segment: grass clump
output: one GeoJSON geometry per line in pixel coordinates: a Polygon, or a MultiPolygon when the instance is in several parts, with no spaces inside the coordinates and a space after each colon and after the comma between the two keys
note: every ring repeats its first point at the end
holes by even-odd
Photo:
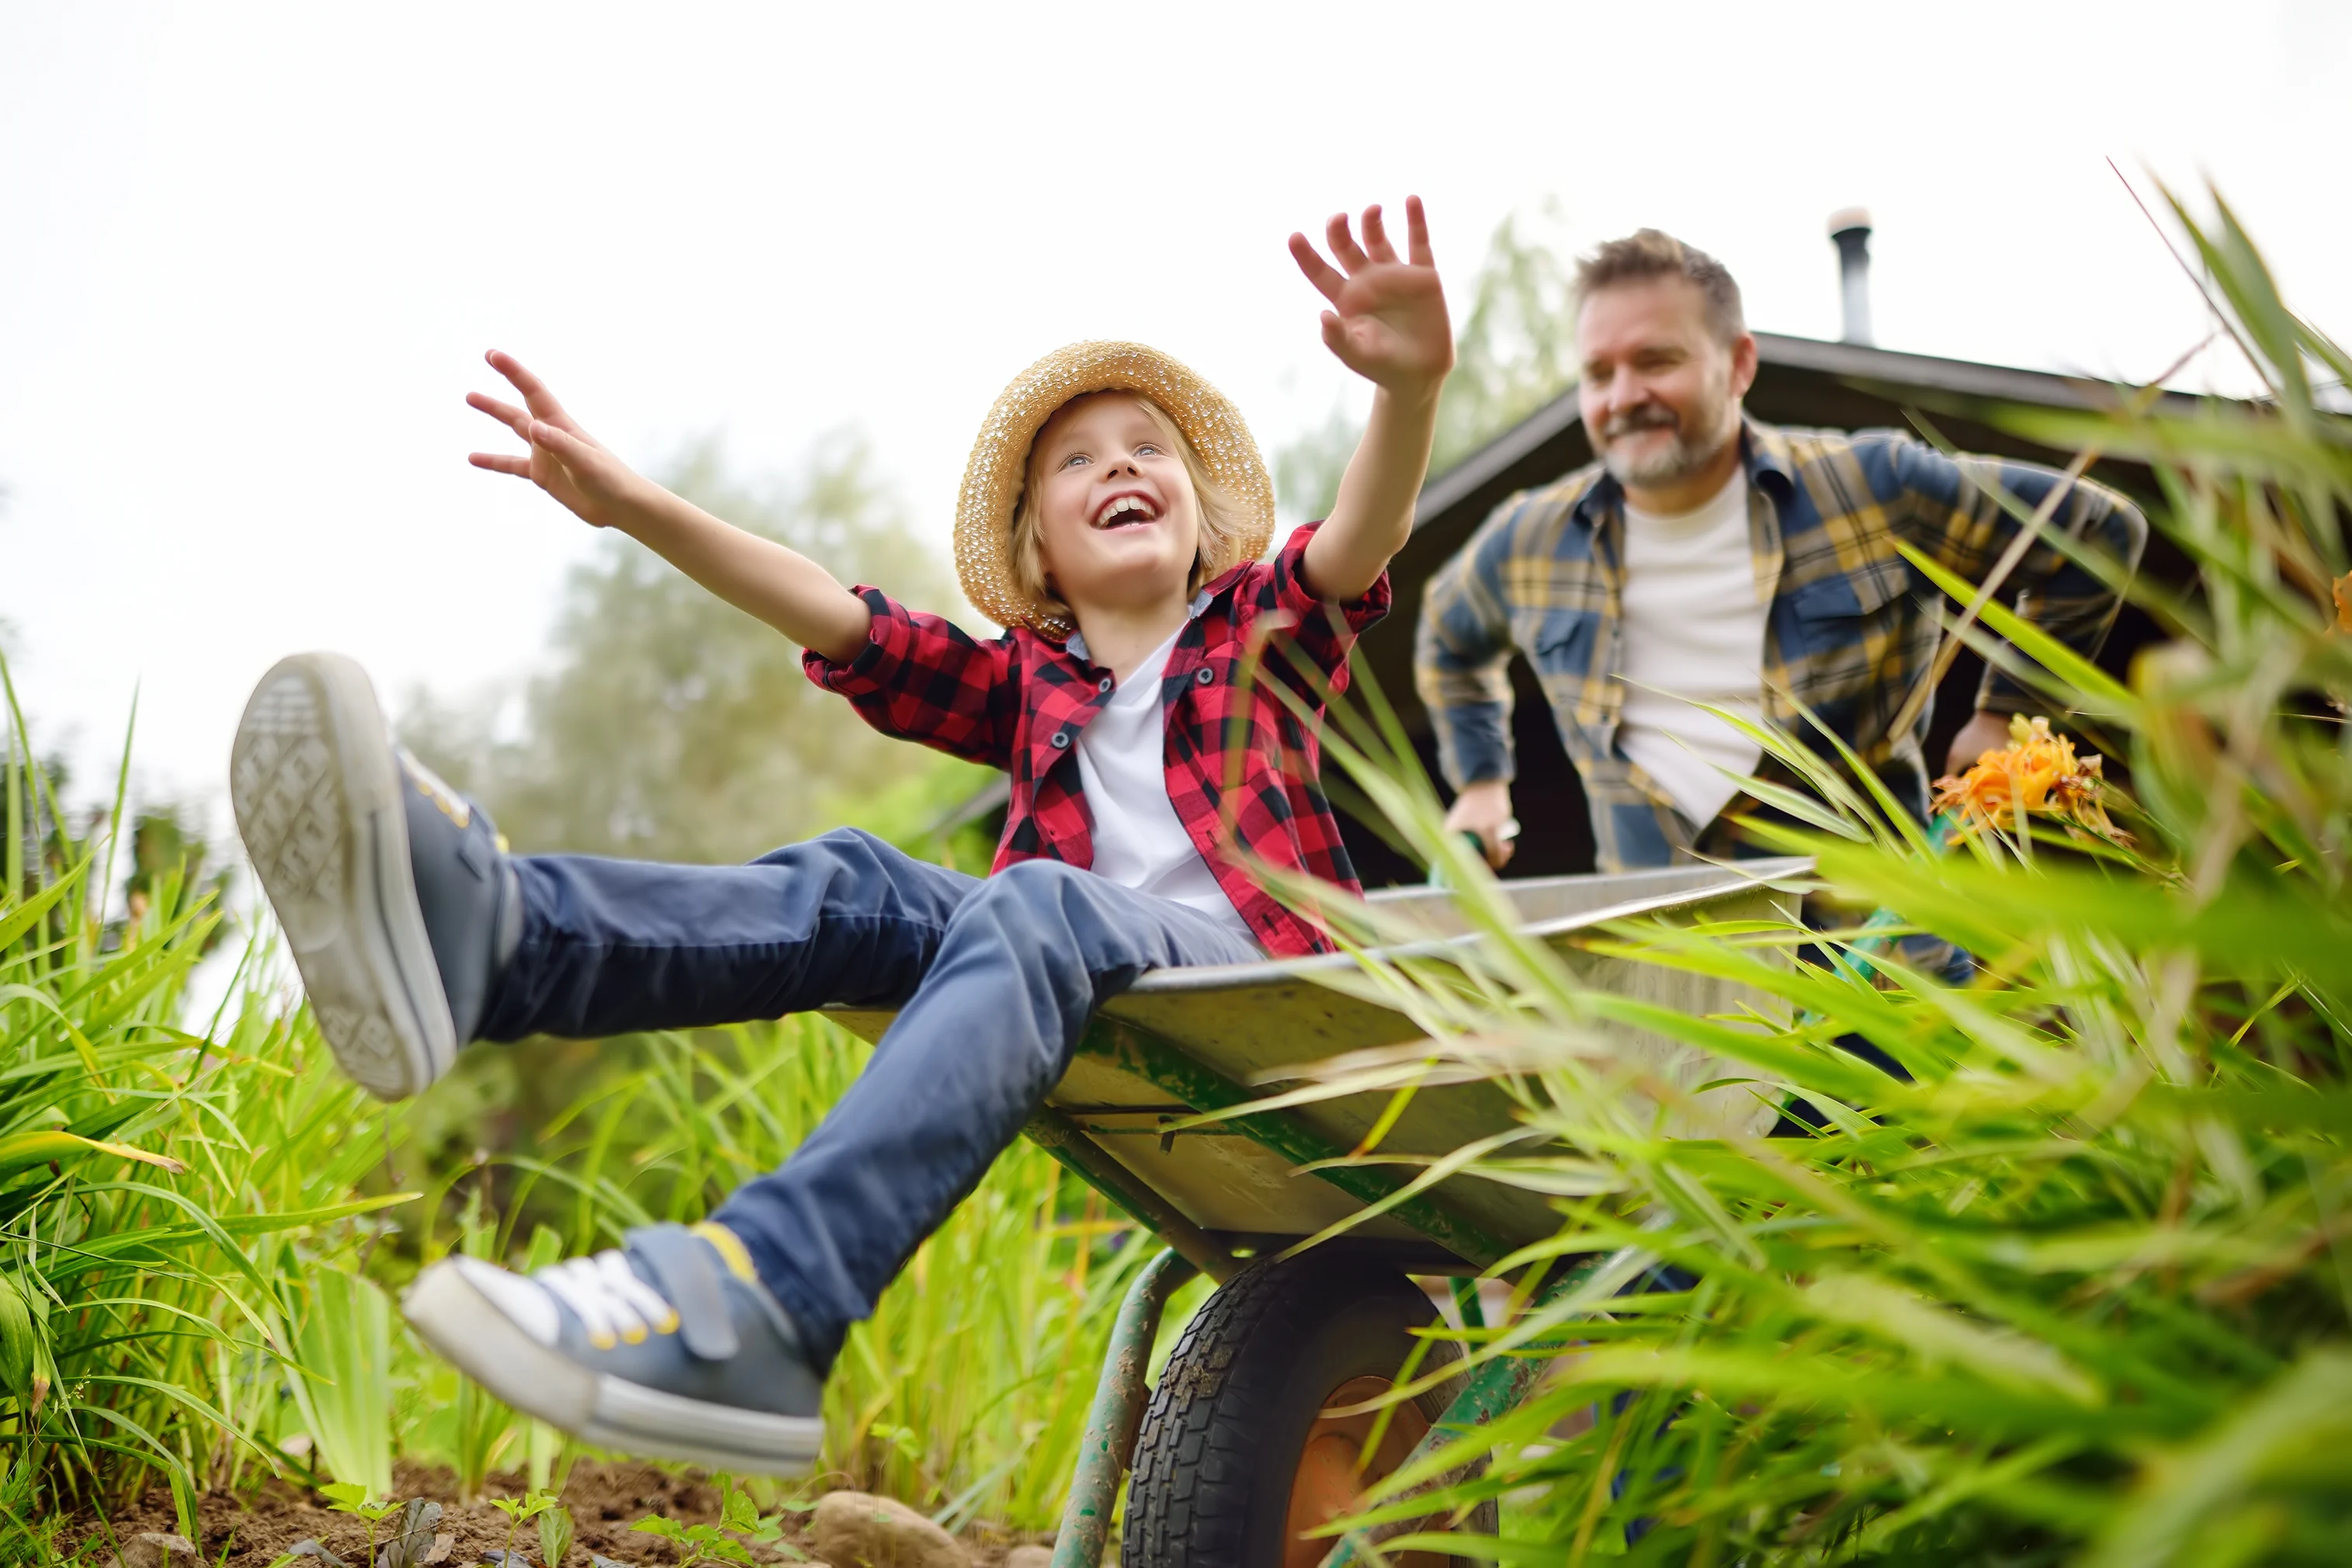
{"type": "Polygon", "coordinates": [[[121,804],[79,831],[22,744],[26,729],[10,687],[0,802],[5,818],[0,888],[0,1554],[43,1553],[61,1515],[121,1500],[161,1479],[172,1488],[184,1531],[192,1529],[196,1491],[283,1465],[269,1418],[291,1331],[311,1315],[310,1267],[354,1250],[372,1214],[397,1199],[362,1190],[380,1145],[361,1092],[340,1081],[304,1024],[255,1005],[192,1033],[180,1018],[188,976],[218,935],[217,886],[200,881],[195,858],[148,854],[158,835],[125,829],[121,804]],[[128,910],[110,915],[105,895],[119,870],[131,874],[128,910]],[[131,844],[119,867],[111,846],[131,844]]]}

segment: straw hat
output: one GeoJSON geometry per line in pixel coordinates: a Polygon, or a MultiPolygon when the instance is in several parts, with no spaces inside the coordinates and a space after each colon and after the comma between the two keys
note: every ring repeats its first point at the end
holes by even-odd
{"type": "Polygon", "coordinates": [[[1131,342],[1083,341],[1049,353],[1020,374],[995,401],[971,449],[959,498],[954,542],[959,580],[971,604],[1003,626],[1024,626],[1058,637],[1072,629],[1034,605],[1017,587],[1011,569],[1008,538],[1033,441],[1046,421],[1067,402],[1087,394],[1114,390],[1138,393],[1151,399],[1171,416],[1244,521],[1241,534],[1223,552],[1232,558],[1207,562],[1209,578],[1263,554],[1273,534],[1275,510],[1273,481],[1248,427],[1232,403],[1186,366],[1159,351],[1131,342]]]}

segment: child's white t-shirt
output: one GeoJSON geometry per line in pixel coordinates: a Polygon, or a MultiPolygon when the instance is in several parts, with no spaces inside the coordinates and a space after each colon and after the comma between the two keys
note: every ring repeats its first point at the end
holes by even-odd
{"type": "Polygon", "coordinates": [[[1092,818],[1093,871],[1116,883],[1200,910],[1255,945],[1255,941],[1179,819],[1168,795],[1165,759],[1165,720],[1160,683],[1181,627],[1121,681],[1108,700],[1081,731],[1076,747],[1082,787],[1092,818]]]}

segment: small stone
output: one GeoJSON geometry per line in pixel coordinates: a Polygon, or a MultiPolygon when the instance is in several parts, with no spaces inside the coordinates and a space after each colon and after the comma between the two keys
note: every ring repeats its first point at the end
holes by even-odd
{"type": "Polygon", "coordinates": [[[970,1553],[955,1538],[908,1506],[890,1499],[846,1490],[829,1493],[819,1500],[813,1519],[813,1532],[818,1554],[836,1568],[971,1568],[970,1553]]]}
{"type": "Polygon", "coordinates": [[[1048,1546],[1031,1544],[1013,1547],[1004,1559],[1003,1568],[1052,1568],[1054,1550],[1048,1546]]]}
{"type": "Polygon", "coordinates": [[[175,1560],[192,1564],[197,1561],[196,1547],[186,1538],[177,1534],[149,1531],[133,1535],[122,1542],[120,1555],[110,1559],[117,1568],[175,1568],[175,1560]]]}

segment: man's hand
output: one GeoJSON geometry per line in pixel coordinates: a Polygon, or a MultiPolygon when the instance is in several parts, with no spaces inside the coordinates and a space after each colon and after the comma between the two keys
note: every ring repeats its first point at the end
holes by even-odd
{"type": "Polygon", "coordinates": [[[1514,826],[1509,782],[1502,780],[1492,780],[1468,784],[1458,794],[1444,822],[1448,833],[1469,833],[1476,835],[1489,865],[1498,871],[1507,865],[1515,852],[1514,839],[1505,835],[1514,826]]]}
{"type": "Polygon", "coordinates": [[[477,452],[468,459],[478,468],[529,479],[584,521],[600,528],[624,524],[642,507],[650,485],[595,441],[564,410],[545,384],[509,355],[495,349],[485,357],[525,400],[522,409],[479,393],[467,394],[468,405],[506,425],[530,446],[528,457],[477,452]]]}
{"type": "Polygon", "coordinates": [[[1454,361],[1450,323],[1419,197],[1407,197],[1408,242],[1406,258],[1400,260],[1387,235],[1380,205],[1368,206],[1361,216],[1362,244],[1358,245],[1346,213],[1329,218],[1326,238],[1338,268],[1326,261],[1304,234],[1292,234],[1288,246],[1302,272],[1334,308],[1321,313],[1323,341],[1351,371],[1406,399],[1433,396],[1454,361]]]}
{"type": "Polygon", "coordinates": [[[1954,737],[1948,753],[1945,771],[1948,774],[1958,775],[1975,763],[1985,752],[2003,749],[2011,742],[2010,715],[1979,710],[1974,714],[1954,737]]]}

